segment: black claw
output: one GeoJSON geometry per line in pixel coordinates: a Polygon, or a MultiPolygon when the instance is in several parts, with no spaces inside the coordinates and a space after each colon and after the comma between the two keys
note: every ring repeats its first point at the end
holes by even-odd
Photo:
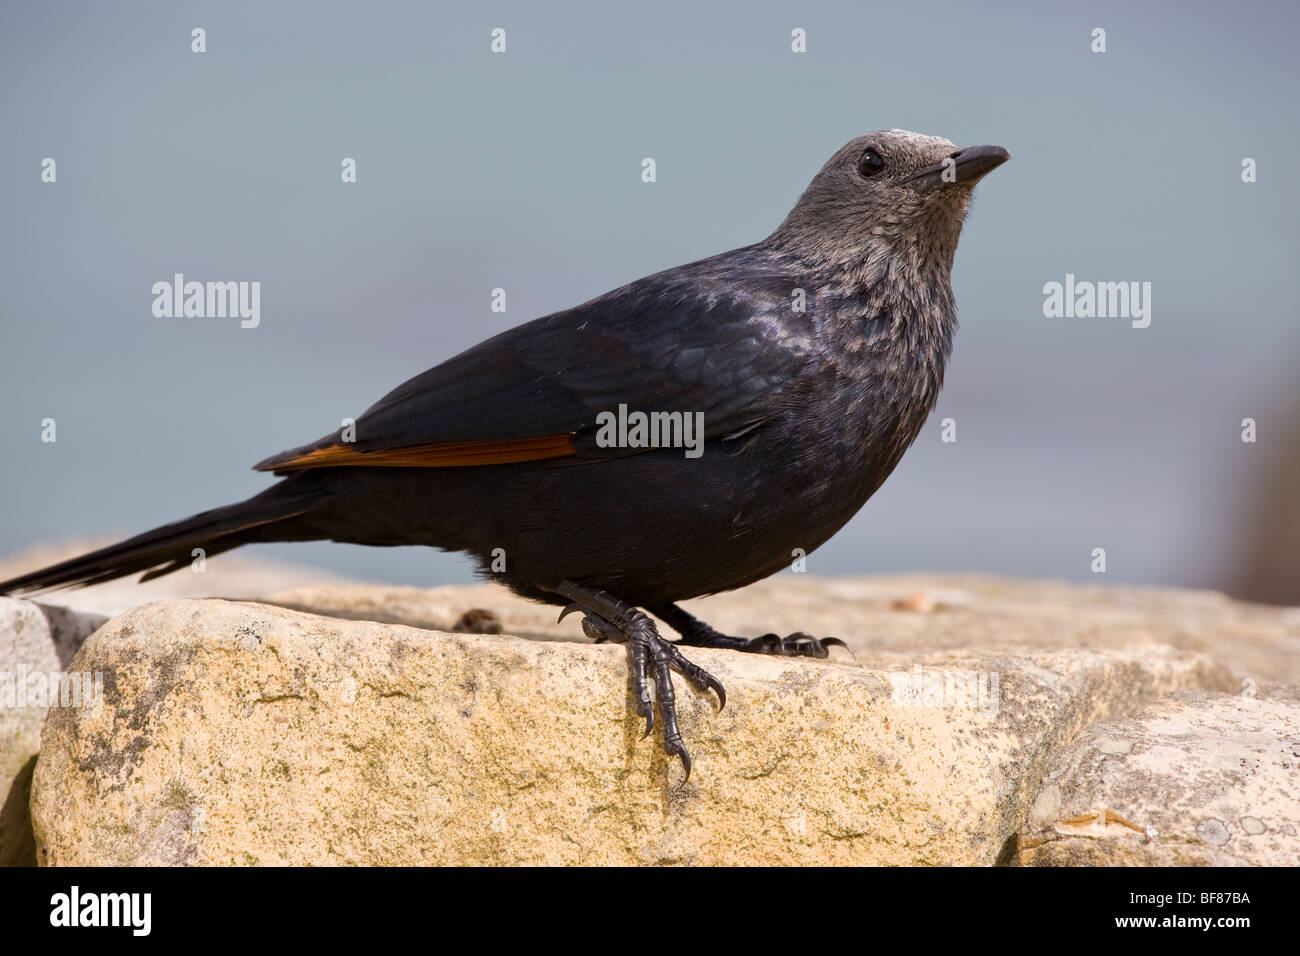
{"type": "Polygon", "coordinates": [[[576,603],[570,603],[562,609],[557,619],[557,623],[563,621],[566,616],[572,613],[579,612],[583,612],[584,608],[580,605],[576,603]]]}
{"type": "Polygon", "coordinates": [[[685,779],[689,779],[692,768],[692,758],[679,735],[670,738],[666,738],[664,742],[664,751],[669,758],[676,757],[680,759],[685,772],[685,779]]]}
{"type": "Polygon", "coordinates": [[[719,699],[719,713],[725,708],[727,699],[725,689],[721,682],[710,674],[705,671],[704,675],[707,686],[713,690],[717,695],[719,699]]]}
{"type": "MultiPolygon", "coordinates": [[[[637,709],[637,713],[646,720],[646,726],[641,738],[643,740],[650,736],[654,729],[656,721],[654,703],[647,698],[649,697],[644,697],[638,701],[637,709]]],[[[645,687],[639,689],[641,693],[645,693],[645,687]]]]}
{"type": "Polygon", "coordinates": [[[725,689],[719,680],[702,668],[685,658],[676,647],[669,644],[671,655],[669,662],[672,669],[685,676],[695,689],[703,693],[715,692],[719,699],[719,711],[725,707],[726,699],[725,689]]]}
{"type": "Polygon", "coordinates": [[[822,643],[825,647],[836,646],[841,647],[848,651],[853,658],[856,659],[856,655],[845,641],[832,637],[822,639],[822,643]]]}

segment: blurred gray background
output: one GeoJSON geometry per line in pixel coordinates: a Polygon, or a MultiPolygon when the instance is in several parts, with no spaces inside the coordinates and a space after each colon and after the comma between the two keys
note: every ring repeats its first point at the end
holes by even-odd
{"type": "MultiPolygon", "coordinates": [[[[1107,549],[1108,581],[1219,587],[1257,599],[1300,603],[1297,237],[1296,6],[1278,3],[906,4],[774,2],[715,4],[6,3],[0,13],[0,277],[4,290],[0,336],[0,555],[48,541],[128,534],[257,492],[271,479],[247,470],[259,458],[324,434],[405,379],[502,329],[584,300],[640,276],[760,239],[773,229],[826,158],[853,135],[891,126],[1009,148],[1014,159],[979,186],[953,273],[961,326],[941,402],[916,447],[859,516],[807,562],[810,573],[969,569],[1093,581],[1091,549],[1107,549]],[[261,327],[243,330],[236,319],[155,319],[151,286],[179,271],[189,279],[261,281],[261,327]],[[1152,323],[1042,317],[1043,285],[1070,272],[1081,279],[1152,282],[1152,323]],[[341,158],[357,158],[358,183],[340,183],[341,158]],[[489,52],[491,28],[507,29],[507,53],[489,52]],[[1240,181],[1242,157],[1258,160],[1258,183],[1240,181]],[[940,442],[941,418],[957,419],[958,442],[940,442]],[[1241,443],[1242,418],[1258,420],[1258,443],[1241,443]],[[508,312],[490,311],[490,289],[507,289],[508,312]],[[43,157],[57,160],[57,184],[39,181],[43,157]],[[1106,29],[1108,53],[1090,52],[1092,28],[1106,29]],[[207,30],[207,53],[189,51],[194,26],[207,30]],[[794,27],[807,30],[807,54],[789,50],[794,27]],[[57,443],[42,443],[40,421],[57,419],[57,443]],[[656,158],[658,182],[640,182],[645,156],[656,158]]],[[[424,585],[471,580],[468,562],[432,551],[311,544],[268,546],[261,552],[372,579],[424,585]]]]}

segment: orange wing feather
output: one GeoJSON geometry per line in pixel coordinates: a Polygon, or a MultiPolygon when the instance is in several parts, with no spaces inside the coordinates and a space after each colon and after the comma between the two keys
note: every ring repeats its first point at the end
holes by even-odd
{"type": "Polygon", "coordinates": [[[330,467],[460,467],[533,461],[572,455],[575,449],[568,434],[490,442],[460,442],[377,450],[369,452],[359,451],[349,444],[337,444],[314,450],[302,456],[273,464],[274,471],[330,467]]]}

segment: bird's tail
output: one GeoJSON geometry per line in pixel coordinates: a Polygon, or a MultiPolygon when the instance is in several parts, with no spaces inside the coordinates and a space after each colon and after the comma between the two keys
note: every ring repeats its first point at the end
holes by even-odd
{"type": "Polygon", "coordinates": [[[303,519],[321,504],[319,491],[294,489],[292,481],[284,481],[243,502],[211,510],[157,528],[124,541],[57,564],[0,582],[0,594],[92,585],[142,571],[142,582],[188,567],[197,556],[194,549],[202,549],[203,558],[255,541],[305,540],[316,536],[303,530],[303,519]]]}

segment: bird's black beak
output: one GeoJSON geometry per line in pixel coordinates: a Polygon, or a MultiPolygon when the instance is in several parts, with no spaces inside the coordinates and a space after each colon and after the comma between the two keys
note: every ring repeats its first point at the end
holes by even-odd
{"type": "Polygon", "coordinates": [[[922,169],[907,181],[917,189],[927,191],[946,184],[957,183],[972,185],[988,173],[1010,159],[1009,151],[999,146],[989,145],[980,145],[956,150],[942,161],[922,169]]]}

